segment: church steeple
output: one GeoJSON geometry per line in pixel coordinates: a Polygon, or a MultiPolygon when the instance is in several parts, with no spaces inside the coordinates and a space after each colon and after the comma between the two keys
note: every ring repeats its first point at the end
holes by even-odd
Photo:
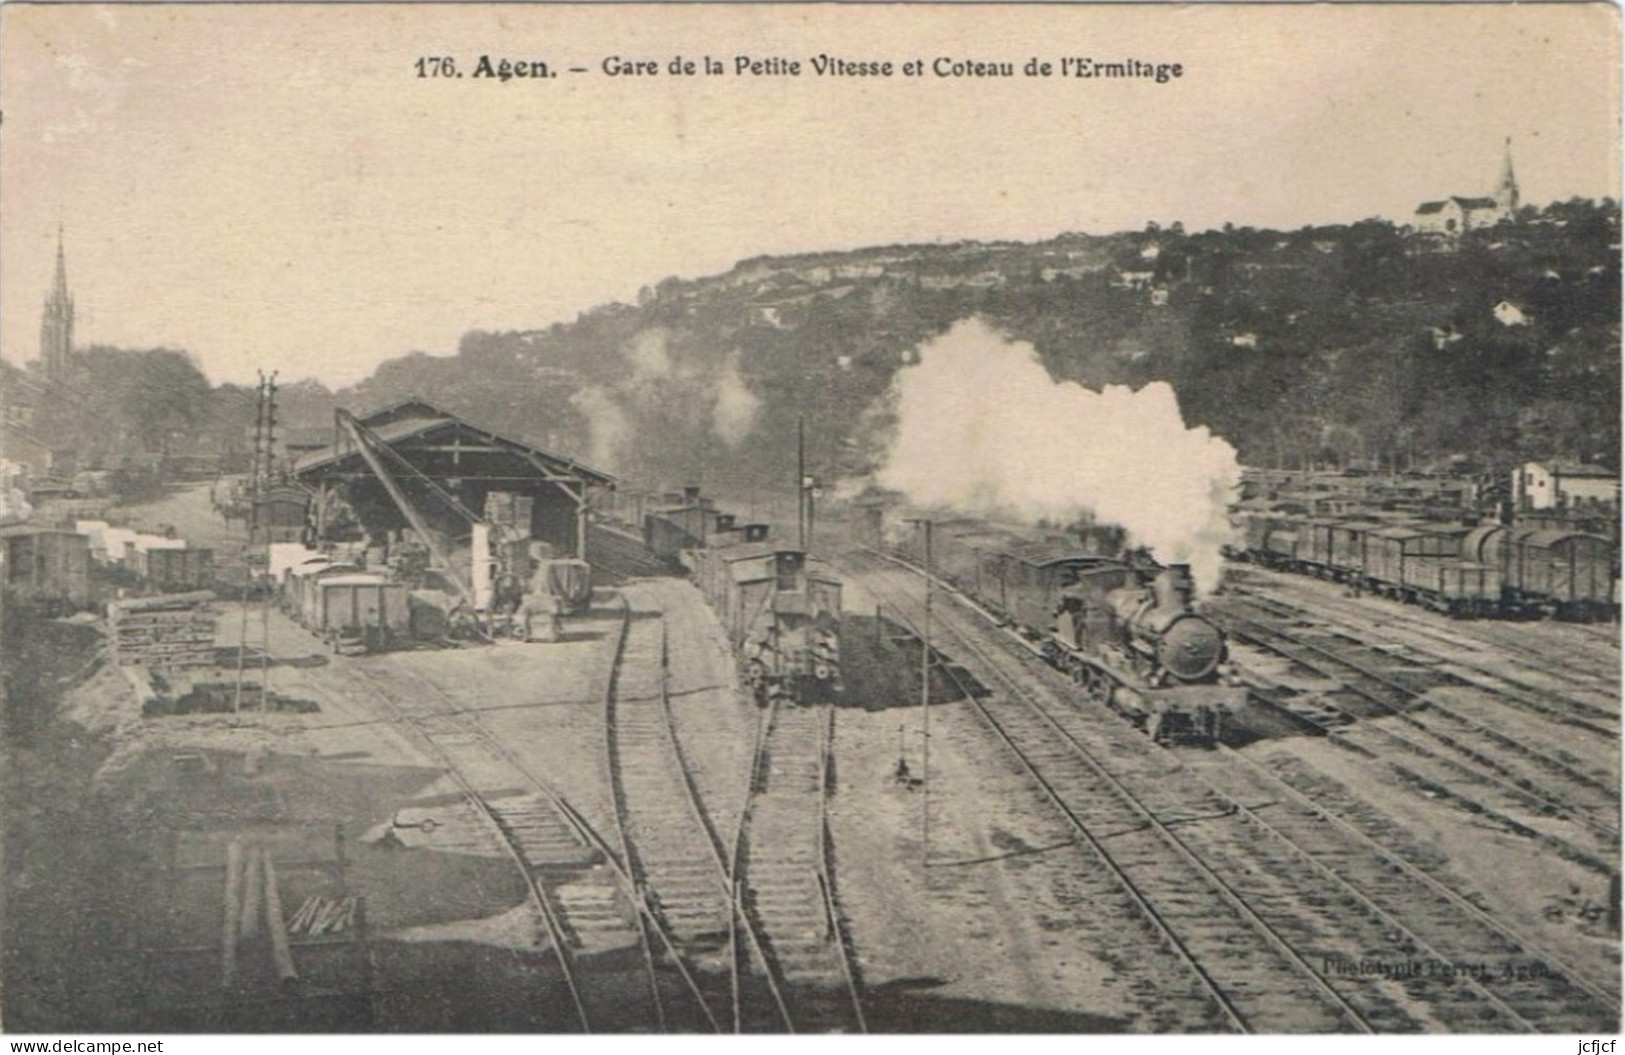
{"type": "Polygon", "coordinates": [[[1504,157],[1502,171],[1494,196],[1498,206],[1510,215],[1518,209],[1520,202],[1520,196],[1513,166],[1511,140],[1508,136],[1505,141],[1504,157]]]}
{"type": "Polygon", "coordinates": [[[55,381],[65,380],[72,374],[73,333],[75,309],[72,296],[68,289],[62,229],[59,224],[57,255],[53,287],[45,302],[41,325],[40,362],[48,379],[55,381]]]}

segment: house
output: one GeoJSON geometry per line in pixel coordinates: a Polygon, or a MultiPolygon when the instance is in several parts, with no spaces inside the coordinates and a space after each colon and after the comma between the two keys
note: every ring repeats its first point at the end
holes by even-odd
{"type": "Polygon", "coordinates": [[[1492,308],[1492,314],[1501,325],[1509,327],[1529,326],[1529,318],[1523,310],[1508,300],[1502,300],[1492,308]]]}
{"type": "Polygon", "coordinates": [[[1521,511],[1553,509],[1570,510],[1619,510],[1621,481],[1617,473],[1599,466],[1577,462],[1555,461],[1530,462],[1512,472],[1512,495],[1514,507],[1521,511]]]}
{"type": "Polygon", "coordinates": [[[1491,226],[1510,217],[1511,213],[1493,198],[1472,198],[1453,196],[1444,200],[1425,202],[1419,205],[1413,218],[1413,226],[1418,233],[1437,235],[1452,239],[1465,232],[1491,226]]]}
{"type": "Polygon", "coordinates": [[[1470,197],[1454,196],[1441,200],[1420,203],[1414,215],[1412,225],[1418,234],[1435,236],[1451,243],[1467,231],[1489,227],[1513,217],[1519,207],[1521,196],[1513,167],[1511,141],[1509,137],[1506,141],[1502,168],[1493,195],[1488,197],[1470,197]]]}

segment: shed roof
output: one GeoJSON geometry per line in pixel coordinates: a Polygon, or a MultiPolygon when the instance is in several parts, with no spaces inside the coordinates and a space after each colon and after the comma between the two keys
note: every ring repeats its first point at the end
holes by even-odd
{"type": "MultiPolygon", "coordinates": [[[[393,447],[415,440],[428,440],[443,434],[461,434],[501,448],[527,461],[527,455],[552,472],[576,477],[592,484],[609,485],[616,481],[612,475],[585,466],[571,458],[546,451],[529,443],[504,436],[420,399],[412,399],[395,404],[358,419],[387,445],[393,447]]],[[[302,479],[316,479],[348,463],[365,464],[361,454],[349,444],[304,454],[295,463],[295,473],[302,479]]]]}

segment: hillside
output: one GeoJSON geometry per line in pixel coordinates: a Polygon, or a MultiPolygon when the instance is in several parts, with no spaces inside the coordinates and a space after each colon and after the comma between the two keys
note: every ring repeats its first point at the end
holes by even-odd
{"type": "Polygon", "coordinates": [[[1064,235],[1047,242],[898,246],[741,262],[726,274],[691,280],[669,278],[642,292],[637,305],[607,304],[545,331],[466,334],[455,357],[416,355],[388,362],[341,401],[364,406],[424,393],[478,420],[575,454],[636,480],[770,485],[789,476],[797,415],[805,415],[811,461],[826,470],[861,470],[882,447],[891,383],[922,343],[977,315],[1011,340],[1030,342],[1054,377],[1094,387],[1165,380],[1174,385],[1188,423],[1206,425],[1258,465],[1368,461],[1422,467],[1455,460],[1488,469],[1533,456],[1585,457],[1616,466],[1619,441],[1619,213],[1616,205],[1576,201],[1522,212],[1518,220],[1448,245],[1419,241],[1381,220],[1287,233],[1241,229],[1186,234],[1177,226],[1109,236],[1064,235]]]}
{"type": "MultiPolygon", "coordinates": [[[[1036,244],[967,242],[744,260],[723,275],[665,280],[643,290],[636,305],[608,304],[541,331],[466,334],[454,356],[415,354],[387,361],[364,383],[336,394],[311,381],[281,387],[278,420],[287,428],[330,428],[333,404],[365,409],[411,395],[424,395],[471,418],[620,474],[635,484],[788,487],[792,478],[797,417],[805,416],[810,465],[826,476],[864,472],[887,446],[898,371],[917,361],[920,346],[975,316],[1006,339],[1031,344],[1052,377],[1089,386],[1172,384],[1188,425],[1205,425],[1257,465],[1368,464],[1496,470],[1522,459],[1560,455],[1619,467],[1620,219],[1616,203],[1576,200],[1521,212],[1516,220],[1448,243],[1422,240],[1384,221],[1282,232],[1230,228],[1187,234],[1178,224],[1107,236],[1068,234],[1036,244]]],[[[90,349],[53,417],[42,412],[33,427],[41,440],[79,451],[79,465],[109,464],[134,450],[244,453],[253,414],[250,389],[207,385],[183,352],[90,349]]]]}

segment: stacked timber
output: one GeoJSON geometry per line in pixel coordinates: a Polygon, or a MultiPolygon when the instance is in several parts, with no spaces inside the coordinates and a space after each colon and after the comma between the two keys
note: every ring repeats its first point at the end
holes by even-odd
{"type": "Polygon", "coordinates": [[[193,592],[113,601],[108,604],[109,637],[115,660],[121,666],[170,667],[208,666],[214,662],[216,615],[209,605],[215,595],[208,591],[193,592]]]}
{"type": "Polygon", "coordinates": [[[239,955],[244,945],[254,941],[264,932],[268,938],[271,965],[279,982],[285,986],[298,980],[299,976],[292,952],[281,900],[278,874],[271,854],[261,847],[246,847],[235,837],[226,847],[224,914],[221,949],[222,959],[222,985],[229,989],[238,981],[239,955]]]}

